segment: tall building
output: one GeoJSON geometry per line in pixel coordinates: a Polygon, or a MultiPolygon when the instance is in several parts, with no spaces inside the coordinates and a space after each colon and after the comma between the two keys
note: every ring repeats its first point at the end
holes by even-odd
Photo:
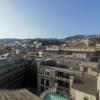
{"type": "Polygon", "coordinates": [[[2,60],[0,60],[0,89],[15,89],[13,88],[17,89],[15,88],[21,88],[25,86],[26,84],[27,86],[27,80],[26,80],[28,76],[29,72],[29,70],[30,62],[27,60],[25,60],[17,58],[18,59],[12,59],[6,60],[8,59],[2,60]]]}

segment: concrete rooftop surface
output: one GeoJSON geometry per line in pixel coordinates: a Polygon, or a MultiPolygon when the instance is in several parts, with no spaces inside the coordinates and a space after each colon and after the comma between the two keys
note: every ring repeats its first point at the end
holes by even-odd
{"type": "Polygon", "coordinates": [[[39,97],[30,92],[26,89],[21,89],[19,90],[0,90],[0,100],[40,100],[39,97]]]}

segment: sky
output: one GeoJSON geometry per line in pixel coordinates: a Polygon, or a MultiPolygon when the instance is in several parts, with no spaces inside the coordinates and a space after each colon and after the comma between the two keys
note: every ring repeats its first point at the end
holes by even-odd
{"type": "Polygon", "coordinates": [[[96,34],[100,34],[100,0],[0,0],[0,38],[65,38],[69,36],[78,35],[85,35],[96,34]]]}

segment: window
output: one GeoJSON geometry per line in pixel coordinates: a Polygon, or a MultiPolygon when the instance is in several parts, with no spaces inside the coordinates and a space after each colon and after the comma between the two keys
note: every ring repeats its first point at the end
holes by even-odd
{"type": "Polygon", "coordinates": [[[41,92],[45,91],[44,90],[44,87],[42,85],[41,87],[41,92]]]}
{"type": "Polygon", "coordinates": [[[45,70],[44,69],[40,69],[39,73],[40,72],[42,74],[46,73],[45,72],[45,70]]]}
{"type": "Polygon", "coordinates": [[[46,86],[49,86],[49,80],[46,80],[46,86]]]}
{"type": "Polygon", "coordinates": [[[45,74],[45,70],[43,68],[42,73],[45,74]]]}
{"type": "Polygon", "coordinates": [[[89,98],[88,97],[84,97],[84,100],[89,100],[89,98]]]}
{"type": "Polygon", "coordinates": [[[50,75],[50,71],[49,73],[47,70],[46,75],[50,75]]]}
{"type": "Polygon", "coordinates": [[[84,72],[88,72],[88,68],[86,67],[84,67],[83,70],[84,72]]]}
{"type": "Polygon", "coordinates": [[[44,84],[44,79],[41,79],[41,84],[44,84]]]}

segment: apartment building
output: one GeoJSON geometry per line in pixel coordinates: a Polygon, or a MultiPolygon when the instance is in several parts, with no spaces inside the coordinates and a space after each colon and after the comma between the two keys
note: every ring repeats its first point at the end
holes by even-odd
{"type": "Polygon", "coordinates": [[[37,71],[38,75],[37,77],[38,79],[38,91],[41,93],[47,89],[54,87],[52,88],[54,88],[56,84],[58,92],[62,94],[66,95],[66,93],[69,93],[70,87],[70,75],[73,74],[77,76],[78,75],[82,75],[82,72],[76,70],[72,70],[68,67],[64,65],[58,64],[56,62],[49,59],[45,59],[47,60],[37,61],[38,73],[37,71]]]}
{"type": "Polygon", "coordinates": [[[59,49],[55,49],[55,51],[53,47],[53,49],[50,48],[52,47],[48,48],[47,47],[45,54],[50,58],[58,62],[68,66],[68,67],[73,68],[80,69],[78,70],[83,71],[83,74],[91,75],[96,76],[97,72],[94,70],[98,70],[96,69],[100,68],[100,60],[99,62],[100,58],[100,52],[99,48],[93,47],[84,47],[86,48],[82,47],[83,48],[77,47],[64,47],[63,49],[63,47],[59,49]]]}
{"type": "Polygon", "coordinates": [[[10,59],[0,60],[0,89],[13,89],[25,87],[26,84],[27,86],[27,80],[26,80],[28,76],[29,72],[29,68],[30,64],[29,61],[17,58],[15,59],[11,58],[13,59],[10,59]]]}
{"type": "Polygon", "coordinates": [[[27,57],[31,57],[40,55],[39,54],[39,50],[40,52],[43,48],[39,46],[40,47],[36,47],[31,44],[32,45],[23,45],[16,47],[16,54],[20,56],[27,57]]]}
{"type": "Polygon", "coordinates": [[[96,74],[94,76],[89,74],[88,75],[82,74],[84,73],[80,70],[74,69],[69,68],[69,67],[64,65],[58,64],[55,62],[49,59],[42,59],[42,61],[40,60],[37,61],[38,72],[37,73],[37,77],[38,87],[37,85],[38,91],[40,94],[46,91],[51,89],[55,89],[56,87],[56,93],[59,94],[63,95],[67,97],[69,96],[72,97],[68,100],[97,100],[100,100],[96,98],[99,98],[100,94],[98,94],[100,90],[99,85],[100,78],[99,78],[100,76],[97,71],[96,74]]]}

